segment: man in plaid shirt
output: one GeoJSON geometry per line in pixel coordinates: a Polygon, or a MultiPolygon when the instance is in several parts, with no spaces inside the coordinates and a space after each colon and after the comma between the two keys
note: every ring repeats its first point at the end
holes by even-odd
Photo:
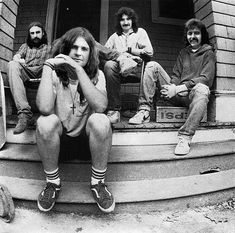
{"type": "Polygon", "coordinates": [[[32,22],[28,28],[28,33],[26,43],[22,44],[17,53],[13,56],[13,60],[9,62],[8,67],[8,75],[10,87],[16,105],[18,117],[18,122],[13,132],[15,134],[19,134],[25,131],[31,120],[32,116],[31,108],[28,102],[26,95],[25,84],[30,81],[35,83],[40,81],[42,73],[42,69],[44,61],[49,57],[50,47],[48,44],[46,31],[43,26],[40,22],[32,22]]]}

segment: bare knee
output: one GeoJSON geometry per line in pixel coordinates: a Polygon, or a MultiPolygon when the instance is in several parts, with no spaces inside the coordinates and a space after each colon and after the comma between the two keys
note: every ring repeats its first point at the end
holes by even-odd
{"type": "Polygon", "coordinates": [[[87,126],[86,128],[88,136],[91,132],[93,133],[98,137],[103,138],[110,137],[112,133],[111,129],[111,125],[109,120],[107,116],[105,114],[99,113],[93,113],[89,118],[87,122],[87,126]]]}
{"type": "Polygon", "coordinates": [[[154,61],[151,61],[147,63],[145,69],[149,69],[154,70],[159,68],[160,67],[162,66],[158,63],[154,61]]]}
{"type": "Polygon", "coordinates": [[[44,140],[46,140],[51,139],[54,135],[59,134],[59,136],[62,132],[62,127],[59,118],[54,114],[47,116],[40,116],[37,121],[36,131],[37,133],[37,137],[39,137],[44,140]]]}

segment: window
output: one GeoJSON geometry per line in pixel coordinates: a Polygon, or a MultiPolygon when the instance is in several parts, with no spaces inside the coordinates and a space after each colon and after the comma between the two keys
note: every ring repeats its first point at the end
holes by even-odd
{"type": "Polygon", "coordinates": [[[193,1],[191,0],[151,0],[152,17],[152,21],[156,23],[171,24],[177,25],[181,25],[187,20],[190,18],[194,17],[193,10],[193,1]]]}

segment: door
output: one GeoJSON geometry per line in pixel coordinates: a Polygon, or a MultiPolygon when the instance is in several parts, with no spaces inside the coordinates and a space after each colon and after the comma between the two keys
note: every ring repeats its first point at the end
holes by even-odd
{"type": "Polygon", "coordinates": [[[101,0],[60,0],[59,8],[56,27],[56,38],[60,37],[62,35],[67,31],[72,28],[82,26],[80,27],[84,27],[89,30],[96,40],[99,41],[100,33],[100,16],[101,4],[101,0]]]}

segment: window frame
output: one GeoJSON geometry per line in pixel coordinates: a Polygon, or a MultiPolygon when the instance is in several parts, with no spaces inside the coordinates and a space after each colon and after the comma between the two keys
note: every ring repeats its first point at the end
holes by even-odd
{"type": "Polygon", "coordinates": [[[151,10],[152,22],[155,23],[167,24],[176,25],[183,25],[186,21],[186,19],[169,18],[167,17],[160,17],[159,4],[159,0],[151,0],[151,10]]]}

